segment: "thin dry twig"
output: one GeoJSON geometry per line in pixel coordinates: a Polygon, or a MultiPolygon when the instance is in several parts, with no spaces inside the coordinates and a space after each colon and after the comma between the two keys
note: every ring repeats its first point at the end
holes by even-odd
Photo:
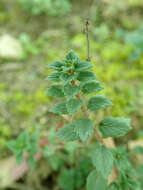
{"type": "Polygon", "coordinates": [[[89,27],[90,23],[88,17],[85,22],[85,32],[86,36],[87,48],[87,59],[85,60],[90,61],[91,60],[90,55],[90,47],[89,34],[89,27]]]}

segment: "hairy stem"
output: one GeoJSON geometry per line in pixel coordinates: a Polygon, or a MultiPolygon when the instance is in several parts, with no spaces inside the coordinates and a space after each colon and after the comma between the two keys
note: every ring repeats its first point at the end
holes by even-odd
{"type": "Polygon", "coordinates": [[[104,144],[104,142],[101,136],[97,130],[96,126],[95,129],[94,134],[99,143],[104,144]]]}

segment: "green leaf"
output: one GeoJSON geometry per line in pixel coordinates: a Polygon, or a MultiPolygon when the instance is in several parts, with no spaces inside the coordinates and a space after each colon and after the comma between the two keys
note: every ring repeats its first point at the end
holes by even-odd
{"type": "Polygon", "coordinates": [[[73,85],[68,84],[64,86],[64,92],[65,96],[69,99],[73,97],[76,93],[77,95],[79,88],[77,87],[79,86],[73,85]]]}
{"type": "Polygon", "coordinates": [[[77,142],[68,142],[64,144],[64,150],[65,150],[69,153],[74,153],[74,152],[78,147],[78,146],[77,142]]]}
{"type": "Polygon", "coordinates": [[[26,143],[28,138],[28,134],[26,130],[20,134],[17,138],[16,141],[15,147],[18,151],[18,149],[21,150],[23,149],[26,143]]]}
{"type": "Polygon", "coordinates": [[[88,175],[87,179],[86,190],[106,190],[107,186],[107,181],[100,173],[95,170],[94,170],[88,175]]]}
{"type": "Polygon", "coordinates": [[[83,82],[96,79],[96,78],[93,72],[89,71],[83,71],[79,72],[79,74],[77,78],[79,81],[83,82]]]}
{"type": "Polygon", "coordinates": [[[75,131],[75,127],[74,123],[70,123],[70,124],[65,125],[61,128],[59,129],[57,133],[57,137],[63,140],[68,141],[73,141],[79,139],[79,137],[76,133],[75,131]]]}
{"type": "Polygon", "coordinates": [[[63,72],[67,72],[72,70],[73,68],[73,66],[71,65],[66,65],[61,68],[63,68],[63,72]]]}
{"type": "Polygon", "coordinates": [[[48,76],[45,80],[59,82],[60,80],[61,72],[54,72],[48,76]]]}
{"type": "Polygon", "coordinates": [[[60,103],[55,104],[53,108],[50,109],[50,112],[58,114],[68,114],[66,104],[66,102],[58,102],[60,103]]]}
{"type": "Polygon", "coordinates": [[[43,147],[43,151],[42,154],[44,158],[48,158],[46,157],[53,155],[55,152],[53,148],[48,146],[44,146],[46,147],[43,147]]]}
{"type": "Polygon", "coordinates": [[[112,169],[113,163],[113,157],[111,152],[110,151],[106,146],[97,144],[95,147],[95,148],[91,156],[93,164],[96,168],[96,170],[102,174],[102,177],[103,175],[106,179],[110,173],[112,169]]]}
{"type": "Polygon", "coordinates": [[[40,129],[36,128],[33,133],[29,136],[29,139],[30,143],[36,143],[38,141],[39,135],[39,130],[40,129]]]}
{"type": "Polygon", "coordinates": [[[138,154],[143,154],[143,147],[141,146],[135,146],[133,149],[133,151],[137,153],[138,154]]]}
{"type": "Polygon", "coordinates": [[[16,162],[17,164],[21,164],[23,159],[23,152],[21,150],[20,153],[16,155],[15,154],[16,162]]]}
{"type": "Polygon", "coordinates": [[[63,166],[63,161],[64,163],[62,156],[57,153],[59,152],[56,152],[56,153],[49,156],[48,157],[48,162],[49,166],[53,169],[51,170],[58,171],[59,171],[62,166],[63,166]]]}
{"type": "Polygon", "coordinates": [[[26,141],[27,141],[28,136],[28,132],[26,130],[20,134],[17,139],[18,143],[22,143],[26,141]]]}
{"type": "Polygon", "coordinates": [[[75,126],[75,130],[77,134],[78,136],[79,134],[79,138],[80,137],[82,141],[86,141],[88,137],[92,134],[93,130],[93,124],[91,120],[87,118],[81,118],[76,121],[74,123],[76,127],[75,126]]]}
{"type": "Polygon", "coordinates": [[[36,143],[37,142],[31,143],[29,142],[27,145],[27,147],[26,145],[24,149],[25,151],[30,153],[30,155],[34,155],[40,148],[36,143]]]}
{"type": "Polygon", "coordinates": [[[53,69],[59,71],[63,70],[62,69],[62,65],[63,66],[65,65],[63,63],[59,61],[56,61],[48,65],[48,68],[53,69]]]}
{"type": "Polygon", "coordinates": [[[75,71],[77,72],[86,70],[92,67],[91,63],[90,65],[89,62],[78,62],[76,63],[75,64],[75,71]]]}
{"type": "Polygon", "coordinates": [[[70,50],[66,56],[67,61],[68,60],[79,59],[78,55],[72,50],[70,50]]]}
{"type": "Polygon", "coordinates": [[[88,81],[86,82],[82,85],[82,89],[81,89],[83,93],[87,94],[90,93],[99,91],[105,88],[101,85],[100,84],[99,82],[92,81],[88,81]]]}
{"type": "Polygon", "coordinates": [[[100,122],[99,127],[99,129],[101,132],[103,136],[103,138],[112,137],[117,137],[125,135],[130,129],[131,131],[130,120],[131,119],[122,118],[116,117],[118,118],[108,117],[104,119],[100,122]]]}
{"type": "Polygon", "coordinates": [[[75,176],[76,172],[75,169],[71,168],[67,168],[69,169],[62,169],[60,175],[58,179],[59,184],[61,188],[59,189],[66,190],[75,190],[75,183],[76,179],[75,176]]]}
{"type": "Polygon", "coordinates": [[[61,79],[64,85],[65,84],[66,85],[67,84],[73,80],[75,80],[77,76],[77,75],[73,73],[73,74],[62,73],[61,75],[61,79]]]}
{"type": "Polygon", "coordinates": [[[117,168],[119,172],[127,170],[126,171],[130,168],[130,165],[131,167],[130,162],[128,158],[128,154],[124,148],[123,147],[119,147],[117,148],[113,150],[112,149],[112,153],[114,158],[114,164],[116,168],[117,168]]]}
{"type": "Polygon", "coordinates": [[[112,183],[109,185],[107,190],[120,190],[118,185],[117,184],[113,182],[114,183],[112,183]]]}
{"type": "Polygon", "coordinates": [[[105,95],[96,95],[92,97],[91,97],[88,102],[88,105],[87,106],[89,110],[98,110],[102,108],[108,107],[109,106],[113,106],[113,104],[108,100],[103,96],[105,95]]]}
{"type": "Polygon", "coordinates": [[[82,105],[82,101],[79,99],[75,99],[73,98],[69,100],[66,105],[67,105],[67,110],[70,115],[74,114],[82,105]]]}
{"type": "Polygon", "coordinates": [[[7,147],[13,152],[15,151],[16,147],[16,141],[14,140],[12,140],[7,143],[7,147]]]}
{"type": "Polygon", "coordinates": [[[27,160],[26,160],[29,168],[34,169],[35,167],[35,161],[34,156],[28,156],[27,160]]]}
{"type": "Polygon", "coordinates": [[[51,85],[53,86],[49,86],[51,87],[47,89],[46,92],[47,95],[55,97],[60,97],[58,98],[63,97],[64,97],[64,94],[62,90],[63,89],[62,85],[51,85]]]}

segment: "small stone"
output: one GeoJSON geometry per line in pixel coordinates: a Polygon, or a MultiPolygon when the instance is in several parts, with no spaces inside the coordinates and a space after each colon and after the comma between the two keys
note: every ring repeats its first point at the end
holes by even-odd
{"type": "Polygon", "coordinates": [[[0,58],[3,59],[14,60],[18,60],[22,58],[22,56],[23,52],[21,43],[16,39],[11,36],[7,34],[6,34],[0,37],[0,58]]]}

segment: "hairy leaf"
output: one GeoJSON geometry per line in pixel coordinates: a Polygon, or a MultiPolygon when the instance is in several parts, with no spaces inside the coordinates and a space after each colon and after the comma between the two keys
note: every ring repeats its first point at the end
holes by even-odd
{"type": "Polygon", "coordinates": [[[16,147],[16,141],[14,140],[10,140],[12,141],[8,141],[7,146],[14,154],[16,147]]]}
{"type": "Polygon", "coordinates": [[[77,134],[78,134],[82,141],[86,141],[88,137],[92,134],[93,130],[93,124],[91,120],[87,118],[81,118],[76,121],[75,122],[75,127],[76,125],[75,130],[77,134]]]}
{"type": "Polygon", "coordinates": [[[48,76],[45,80],[59,82],[60,80],[60,78],[61,72],[54,72],[48,76]]]}
{"type": "Polygon", "coordinates": [[[70,99],[67,103],[67,110],[70,115],[74,114],[82,105],[82,101],[79,99],[75,99],[74,98],[70,99]]]}
{"type": "Polygon", "coordinates": [[[76,180],[75,176],[76,172],[74,169],[75,168],[67,168],[69,169],[65,169],[61,170],[60,177],[59,175],[58,181],[60,185],[61,188],[59,189],[66,190],[75,190],[75,184],[76,180]]]}
{"type": "Polygon", "coordinates": [[[117,171],[125,171],[125,170],[127,171],[130,167],[130,161],[128,159],[128,154],[124,148],[123,147],[119,147],[113,150],[112,149],[112,153],[114,158],[114,164],[117,169],[119,170],[117,171]]]}
{"type": "Polygon", "coordinates": [[[112,106],[113,104],[108,100],[103,96],[105,95],[96,95],[92,97],[91,97],[88,102],[88,105],[87,106],[89,110],[98,110],[102,108],[109,107],[107,106],[112,106]]]}
{"type": "Polygon", "coordinates": [[[101,85],[100,84],[99,82],[93,81],[89,81],[85,82],[82,86],[82,89],[81,89],[83,93],[87,94],[90,93],[99,91],[105,88],[101,85]]]}
{"type": "Polygon", "coordinates": [[[92,158],[93,165],[96,167],[97,171],[101,173],[105,178],[107,178],[111,171],[113,164],[113,158],[112,154],[108,148],[106,146],[97,144],[95,147],[95,148],[91,156],[92,158]]]}
{"type": "Polygon", "coordinates": [[[63,68],[63,72],[67,72],[72,70],[73,69],[72,65],[65,65],[61,68],[63,68]]]}
{"type": "Polygon", "coordinates": [[[88,175],[87,179],[86,190],[106,190],[107,186],[107,180],[100,174],[102,173],[100,173],[95,170],[94,170],[88,175]]]}
{"type": "Polygon", "coordinates": [[[49,86],[51,87],[47,89],[46,92],[47,95],[55,97],[64,97],[64,94],[62,90],[62,85],[51,85],[53,86],[49,86]]]}
{"type": "Polygon", "coordinates": [[[66,104],[66,102],[58,102],[60,103],[55,104],[53,108],[50,109],[50,112],[58,114],[68,114],[66,104]]]}
{"type": "Polygon", "coordinates": [[[107,190],[122,190],[118,188],[120,188],[119,185],[113,182],[114,183],[112,183],[108,186],[107,190]]]}
{"type": "Polygon", "coordinates": [[[77,72],[87,70],[87,69],[92,67],[91,63],[90,65],[89,62],[79,62],[75,64],[75,71],[77,72]]]}
{"type": "Polygon", "coordinates": [[[66,85],[67,84],[73,80],[77,78],[76,77],[77,75],[73,73],[73,74],[62,73],[61,75],[61,79],[64,85],[65,84],[66,85]]]}
{"type": "Polygon", "coordinates": [[[83,71],[79,72],[79,74],[77,78],[79,81],[83,82],[96,79],[96,78],[93,72],[89,71],[83,71]]]}
{"type": "Polygon", "coordinates": [[[69,99],[72,98],[76,93],[77,95],[78,90],[79,90],[78,86],[74,85],[72,85],[68,84],[64,86],[64,92],[65,96],[69,99]]]}
{"type": "Polygon", "coordinates": [[[67,61],[68,60],[79,59],[78,55],[72,50],[71,49],[67,55],[66,56],[67,61]]]}
{"type": "Polygon", "coordinates": [[[130,129],[131,131],[130,120],[131,119],[122,118],[116,117],[118,118],[108,117],[104,119],[100,122],[99,127],[99,129],[101,132],[103,136],[103,138],[112,137],[117,137],[125,135],[130,129]]]}
{"type": "Polygon", "coordinates": [[[56,61],[48,65],[48,68],[53,69],[59,71],[63,70],[62,69],[62,65],[63,66],[65,65],[63,63],[59,61],[56,61]]]}
{"type": "Polygon", "coordinates": [[[143,146],[135,146],[133,149],[133,151],[137,153],[138,154],[143,154],[143,146]]]}
{"type": "Polygon", "coordinates": [[[70,124],[65,125],[61,128],[59,129],[57,133],[57,137],[63,140],[68,141],[73,141],[78,139],[80,137],[76,134],[75,130],[75,126],[74,123],[70,123],[70,124]]]}

